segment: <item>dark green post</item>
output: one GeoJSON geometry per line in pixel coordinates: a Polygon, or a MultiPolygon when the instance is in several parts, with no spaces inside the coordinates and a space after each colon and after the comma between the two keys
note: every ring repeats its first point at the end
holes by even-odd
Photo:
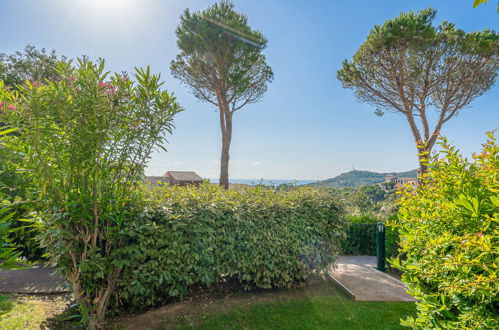
{"type": "Polygon", "coordinates": [[[378,222],[376,226],[376,239],[377,261],[377,265],[376,269],[377,269],[384,272],[385,270],[385,227],[383,223],[382,222],[378,222]]]}

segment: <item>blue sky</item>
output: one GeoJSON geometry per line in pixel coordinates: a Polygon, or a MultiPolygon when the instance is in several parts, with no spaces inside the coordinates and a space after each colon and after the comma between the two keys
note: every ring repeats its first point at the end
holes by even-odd
{"type": "MultiPolygon", "coordinates": [[[[466,31],[489,29],[499,30],[499,21],[495,1],[472,10],[472,0],[381,0],[338,1],[334,0],[235,0],[236,10],[246,14],[252,27],[263,32],[269,41],[265,53],[276,77],[261,102],[246,107],[235,114],[230,171],[231,178],[266,179],[325,179],[350,170],[355,164],[355,169],[385,172],[408,170],[418,167],[413,139],[404,118],[395,114],[387,114],[381,118],[375,116],[373,107],[356,101],[351,90],[344,90],[335,75],[344,58],[350,59],[375,24],[380,24],[404,11],[417,10],[431,6],[438,10],[437,21],[447,20],[466,31]]],[[[29,44],[52,49],[71,58],[85,54],[94,59],[103,57],[110,71],[131,71],[133,67],[150,65],[153,71],[162,73],[166,89],[175,94],[186,111],[178,115],[174,135],[169,138],[168,152],[155,153],[147,170],[148,175],[160,175],[169,170],[193,170],[207,178],[217,178],[219,173],[220,135],[218,116],[213,106],[198,101],[169,74],[169,63],[178,52],[174,32],[183,9],[203,10],[214,1],[193,0],[0,0],[0,52],[11,53],[29,44]]],[[[446,124],[442,132],[466,155],[478,150],[485,139],[484,132],[499,128],[499,84],[446,124]]]]}

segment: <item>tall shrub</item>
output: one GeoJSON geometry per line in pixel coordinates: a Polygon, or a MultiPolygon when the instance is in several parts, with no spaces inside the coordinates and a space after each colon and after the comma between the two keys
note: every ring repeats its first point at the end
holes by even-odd
{"type": "Polygon", "coordinates": [[[5,88],[0,90],[0,101],[3,107],[3,121],[18,129],[18,143],[26,156],[27,169],[40,191],[40,205],[45,220],[46,230],[44,241],[49,253],[71,285],[76,299],[90,328],[100,328],[104,319],[108,303],[122,270],[122,266],[114,257],[125,242],[119,234],[122,224],[135,213],[135,209],[140,203],[140,195],[137,187],[143,176],[143,168],[152,151],[165,142],[165,133],[171,133],[173,128],[173,116],[180,110],[174,98],[167,92],[160,89],[161,84],[159,75],[151,75],[149,70],[136,69],[133,83],[126,74],[111,75],[104,71],[104,62],[94,63],[80,59],[75,67],[68,63],[60,63],[57,69],[60,81],[30,82],[19,89],[19,95],[5,88]]]}
{"type": "Polygon", "coordinates": [[[443,151],[431,162],[429,173],[422,178],[422,185],[415,191],[405,191],[400,203],[399,217],[395,224],[400,232],[402,250],[407,256],[407,260],[402,262],[395,260],[394,265],[399,266],[404,272],[402,280],[409,284],[410,293],[418,299],[418,317],[405,320],[404,324],[417,328],[445,329],[449,328],[472,329],[495,329],[499,328],[499,180],[499,150],[495,137],[488,133],[489,139],[484,145],[481,153],[473,156],[473,162],[459,155],[457,150],[446,142],[442,142],[443,151]]]}
{"type": "Polygon", "coordinates": [[[260,288],[287,287],[302,281],[314,271],[329,267],[336,262],[341,242],[345,236],[345,223],[342,212],[337,203],[326,192],[303,188],[286,191],[258,187],[236,190],[227,190],[215,185],[206,184],[200,187],[157,187],[151,196],[147,212],[133,222],[128,222],[122,231],[128,242],[121,257],[128,264],[119,285],[118,298],[128,310],[154,305],[166,300],[185,297],[193,285],[209,286],[220,281],[233,281],[247,289],[260,288]]]}
{"type": "Polygon", "coordinates": [[[37,189],[31,183],[30,178],[24,170],[24,160],[23,153],[18,150],[12,142],[17,141],[17,133],[6,129],[11,132],[0,137],[0,192],[5,200],[11,202],[10,207],[14,213],[10,219],[11,225],[11,229],[7,236],[21,253],[21,257],[30,261],[37,261],[41,259],[45,251],[41,248],[40,243],[37,238],[39,232],[37,222],[32,219],[28,222],[31,216],[33,209],[33,203],[30,202],[33,194],[38,194],[37,189]]]}
{"type": "Polygon", "coordinates": [[[17,258],[18,258],[20,254],[15,248],[9,238],[9,234],[12,230],[11,225],[11,218],[16,214],[10,209],[11,205],[9,201],[4,199],[4,194],[0,191],[0,269],[5,268],[14,268],[17,262],[17,258]]]}
{"type": "MultiPolygon", "coordinates": [[[[9,153],[5,142],[9,140],[9,135],[15,132],[15,129],[3,127],[0,127],[0,268],[17,268],[17,264],[20,262],[19,258],[22,254],[16,247],[16,242],[13,242],[12,235],[30,226],[15,226],[14,224],[17,214],[16,209],[22,202],[20,197],[17,193],[16,188],[19,184],[19,180],[15,176],[15,171],[10,168],[13,163],[10,158],[4,156],[15,156],[15,153],[9,153]]],[[[0,115],[4,110],[3,104],[0,103],[0,115]]],[[[2,81],[0,81],[0,88],[2,88],[2,81]]]]}

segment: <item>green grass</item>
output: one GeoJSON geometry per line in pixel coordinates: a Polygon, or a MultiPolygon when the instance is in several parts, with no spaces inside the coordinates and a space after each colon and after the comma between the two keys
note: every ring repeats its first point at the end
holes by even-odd
{"type": "Polygon", "coordinates": [[[222,313],[205,316],[204,320],[193,326],[188,326],[184,324],[183,329],[197,328],[208,329],[350,329],[401,329],[400,319],[415,314],[416,309],[414,303],[392,302],[359,302],[333,297],[315,297],[311,298],[293,299],[286,301],[255,305],[245,308],[240,307],[228,313],[222,313]]]}
{"type": "Polygon", "coordinates": [[[19,300],[15,300],[11,299],[7,296],[0,296],[0,329],[6,330],[29,329],[38,329],[45,319],[46,311],[46,306],[27,299],[19,300]]]}
{"type": "MultiPolygon", "coordinates": [[[[300,296],[272,302],[259,302],[259,299],[274,299],[279,295],[279,291],[272,295],[260,294],[245,298],[241,295],[233,299],[219,299],[213,302],[214,308],[202,309],[206,305],[211,305],[206,300],[167,305],[156,310],[133,316],[132,320],[127,319],[124,325],[131,321],[140,320],[135,326],[142,329],[170,329],[175,328],[188,329],[299,329],[402,329],[399,320],[415,314],[416,310],[414,303],[382,302],[359,302],[350,300],[343,295],[335,293],[324,284],[289,291],[295,295],[299,292],[300,296]],[[229,306],[234,307],[228,312],[222,313],[223,308],[229,306]],[[325,296],[315,296],[322,287],[325,296]],[[160,313],[161,308],[174,313],[160,313]],[[182,306],[187,309],[182,313],[182,306]]],[[[79,323],[64,323],[62,320],[72,313],[67,308],[67,297],[45,298],[34,296],[0,296],[0,330],[52,328],[56,324],[58,329],[72,329],[79,328],[79,323]]],[[[121,325],[117,324],[109,329],[122,329],[121,325]]]]}
{"type": "Polygon", "coordinates": [[[56,318],[67,317],[64,311],[71,311],[67,309],[69,302],[68,295],[50,295],[46,296],[40,295],[22,295],[11,294],[7,295],[0,295],[0,329],[4,330],[33,329],[51,329],[58,325],[57,329],[75,329],[72,323],[64,323],[64,320],[59,320],[56,318]]]}

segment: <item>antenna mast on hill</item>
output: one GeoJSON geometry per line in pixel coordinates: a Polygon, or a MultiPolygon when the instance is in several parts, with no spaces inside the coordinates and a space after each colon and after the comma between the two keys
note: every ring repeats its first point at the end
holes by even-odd
{"type": "Polygon", "coordinates": [[[353,163],[353,170],[351,171],[355,171],[355,165],[353,163]]]}

